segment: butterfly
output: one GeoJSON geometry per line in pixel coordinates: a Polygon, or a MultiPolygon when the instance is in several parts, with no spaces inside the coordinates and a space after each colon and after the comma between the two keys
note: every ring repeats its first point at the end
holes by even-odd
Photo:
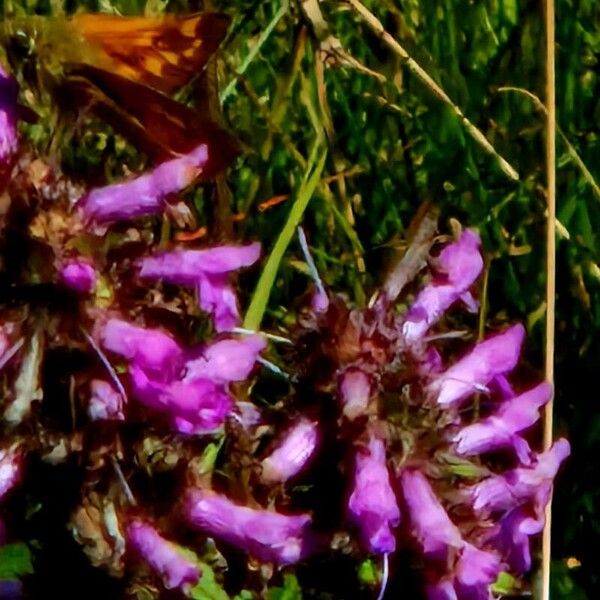
{"type": "Polygon", "coordinates": [[[68,18],[30,17],[6,21],[2,34],[5,50],[14,70],[18,69],[38,98],[48,94],[63,116],[63,130],[65,126],[65,115],[78,115],[81,111],[92,113],[105,121],[156,162],[186,153],[201,143],[208,144],[210,161],[203,173],[207,178],[227,165],[238,152],[237,144],[232,136],[207,117],[169,96],[200,73],[223,40],[229,27],[229,17],[215,13],[200,13],[188,15],[165,15],[161,17],[128,17],[100,14],[79,14],[68,18]]]}

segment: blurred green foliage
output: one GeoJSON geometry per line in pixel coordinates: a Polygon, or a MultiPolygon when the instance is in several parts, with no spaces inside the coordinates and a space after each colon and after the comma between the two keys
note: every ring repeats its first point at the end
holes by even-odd
{"type": "MultiPolygon", "coordinates": [[[[327,148],[327,157],[321,180],[302,220],[320,272],[328,285],[351,294],[359,304],[365,301],[401,245],[409,224],[422,202],[433,201],[441,207],[444,226],[450,216],[480,229],[489,258],[488,323],[521,318],[529,327],[528,356],[537,371],[542,364],[545,270],[544,116],[531,98],[512,88],[520,88],[544,99],[544,39],[542,7],[538,0],[365,0],[364,4],[434,79],[520,174],[519,182],[509,180],[466,132],[462,122],[418,81],[346,3],[333,1],[237,0],[204,2],[147,0],[89,1],[27,0],[22,4],[28,13],[70,12],[80,8],[129,14],[209,8],[225,11],[233,17],[231,33],[218,59],[219,86],[225,122],[243,142],[244,152],[228,174],[232,212],[247,216],[235,225],[237,236],[261,239],[268,254],[283,228],[316,146],[327,148]],[[267,210],[261,210],[261,203],[282,195],[290,198],[267,210]]],[[[574,452],[555,492],[553,547],[555,583],[553,599],[596,598],[600,587],[600,556],[594,547],[600,537],[600,469],[594,457],[600,449],[600,417],[595,390],[600,352],[600,201],[563,142],[559,139],[557,184],[560,233],[558,252],[556,428],[571,439],[574,452]],[[567,569],[568,557],[577,557],[580,567],[567,569]]],[[[559,125],[593,177],[599,179],[600,73],[600,4],[592,0],[557,0],[557,93],[559,125]]],[[[275,280],[266,317],[267,325],[293,320],[298,294],[306,288],[306,280],[292,265],[300,250],[292,243],[275,280]]],[[[120,143],[98,125],[80,133],[66,156],[84,173],[100,163],[110,175],[119,171],[119,162],[102,163],[120,143]]],[[[295,598],[297,582],[290,575],[281,591],[272,590],[272,598],[295,598]]],[[[201,192],[197,205],[208,209],[199,218],[210,224],[210,191],[201,192]]],[[[244,280],[246,297],[250,299],[255,280],[244,280]]]]}

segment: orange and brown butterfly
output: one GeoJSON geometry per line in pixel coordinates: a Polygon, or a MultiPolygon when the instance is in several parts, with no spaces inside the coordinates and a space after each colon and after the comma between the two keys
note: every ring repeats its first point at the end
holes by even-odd
{"type": "Polygon", "coordinates": [[[0,33],[7,56],[13,66],[29,84],[37,97],[50,96],[63,112],[75,114],[82,109],[93,112],[125,137],[136,147],[157,161],[187,152],[200,143],[207,143],[212,160],[204,174],[210,176],[230,162],[237,152],[237,146],[231,135],[196,111],[168,96],[199,74],[224,39],[229,25],[229,17],[215,13],[199,13],[190,15],[165,15],[161,17],[128,17],[100,14],[77,14],[68,18],[46,17],[27,17],[5,20],[0,33]]]}

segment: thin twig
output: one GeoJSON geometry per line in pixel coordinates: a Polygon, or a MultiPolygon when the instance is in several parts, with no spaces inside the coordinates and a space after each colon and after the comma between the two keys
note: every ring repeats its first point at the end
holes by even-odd
{"type": "MultiPolygon", "coordinates": [[[[556,124],[556,132],[565,146],[569,156],[581,171],[584,178],[592,189],[597,199],[600,200],[600,187],[573,145],[569,140],[566,134],[558,124],[556,124]]],[[[497,92],[512,92],[521,94],[531,99],[534,104],[535,108],[548,119],[548,111],[538,96],[523,88],[508,86],[499,87],[497,92]]]]}
{"type": "Polygon", "coordinates": [[[496,150],[481,131],[466,117],[460,108],[451,99],[447,94],[435,81],[409,54],[402,45],[389,34],[375,15],[368,10],[359,0],[346,0],[362,18],[368,26],[403,62],[410,71],[443,103],[450,108],[463,124],[468,133],[479,146],[488,154],[493,157],[504,174],[512,180],[516,181],[520,178],[517,172],[496,150]]]}
{"type": "MultiPolygon", "coordinates": [[[[554,379],[555,310],[556,280],[555,256],[556,252],[556,108],[555,85],[555,11],[554,0],[545,0],[546,57],[546,100],[547,116],[546,139],[547,217],[547,274],[546,297],[547,306],[546,321],[546,355],[545,374],[548,382],[553,383],[554,379]]],[[[552,498],[549,499],[545,512],[545,522],[542,541],[541,600],[550,600],[551,526],[551,506],[552,498]]],[[[553,423],[553,397],[544,407],[544,449],[549,449],[552,443],[553,423]]]]}

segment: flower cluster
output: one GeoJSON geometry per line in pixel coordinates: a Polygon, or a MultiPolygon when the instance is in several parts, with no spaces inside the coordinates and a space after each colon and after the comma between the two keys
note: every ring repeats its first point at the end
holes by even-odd
{"type": "MultiPolygon", "coordinates": [[[[541,531],[555,476],[571,448],[563,438],[544,452],[536,452],[529,436],[553,390],[547,382],[523,388],[510,377],[518,362],[526,330],[520,325],[509,326],[467,347],[459,358],[438,340],[459,337],[439,324],[446,311],[459,302],[474,312],[478,305],[471,291],[484,266],[477,232],[465,229],[434,256],[414,261],[410,251],[367,308],[355,308],[326,290],[309,255],[304,233],[299,237],[317,288],[310,307],[290,335],[292,342],[284,371],[261,356],[269,351],[266,334],[241,329],[235,278],[238,271],[256,264],[262,251],[259,242],[197,248],[175,245],[156,253],[152,234],[145,237],[135,228],[139,219],[167,213],[177,195],[195,181],[209,162],[208,146],[204,144],[128,180],[82,193],[74,200],[53,182],[40,184],[39,213],[27,232],[51,251],[40,275],[65,304],[55,314],[20,312],[0,325],[0,369],[5,369],[10,388],[3,409],[6,428],[15,439],[0,450],[0,502],[24,475],[24,457],[15,427],[30,418],[45,419],[36,403],[44,398],[42,366],[49,353],[65,346],[86,356],[85,366],[68,374],[72,429],[82,429],[40,453],[51,465],[64,458],[70,448],[82,449],[82,430],[101,431],[102,445],[90,451],[88,473],[111,467],[115,485],[95,504],[85,497],[73,527],[94,562],[121,573],[125,546],[160,578],[166,588],[186,591],[201,579],[203,567],[177,543],[162,519],[180,519],[188,528],[214,538],[224,553],[231,546],[257,560],[285,567],[334,548],[332,526],[315,523],[319,505],[294,511],[295,484],[304,478],[319,491],[325,477],[311,479],[328,447],[339,450],[335,469],[345,477],[344,493],[337,488],[339,527],[350,533],[347,551],[388,557],[400,546],[413,549],[428,597],[433,600],[486,600],[502,570],[518,576],[531,568],[530,538],[541,531]],[[181,476],[182,497],[165,512],[136,502],[134,473],[153,474],[153,460],[181,476]],[[292,373],[282,398],[264,398],[265,412],[253,400],[252,378],[261,363],[279,374],[292,373]],[[218,470],[197,457],[215,437],[228,440],[218,470]],[[431,266],[414,298],[400,292],[429,262],[431,266]],[[116,238],[132,252],[109,254],[106,248],[116,238]],[[198,317],[213,333],[197,337],[198,317]],[[147,434],[139,441],[132,428],[147,434]]],[[[18,150],[15,82],[0,69],[0,193],[20,177],[10,177],[18,150]]]]}
{"type": "MultiPolygon", "coordinates": [[[[367,551],[384,555],[395,551],[398,536],[409,534],[402,544],[412,546],[426,566],[423,573],[429,599],[491,599],[491,586],[503,570],[518,576],[531,568],[530,538],[543,530],[544,510],[550,498],[553,479],[569,451],[569,443],[561,438],[546,452],[534,453],[525,435],[539,419],[539,410],[552,396],[552,388],[547,382],[516,392],[507,377],[517,364],[525,334],[523,326],[514,325],[477,343],[459,359],[446,365],[435,344],[436,336],[427,337],[444,312],[459,300],[472,310],[478,305],[469,291],[483,268],[478,236],[474,231],[466,230],[455,241],[447,244],[432,262],[430,279],[403,312],[396,311],[396,298],[381,292],[366,310],[350,309],[335,296],[307,324],[306,340],[319,339],[319,345],[310,351],[323,353],[319,364],[329,364],[328,374],[311,375],[319,387],[336,386],[341,415],[340,442],[352,431],[354,452],[354,479],[349,491],[348,515],[367,551]],[[498,473],[480,465],[492,451],[509,470],[498,473]],[[353,422],[352,429],[343,424],[353,422]]],[[[398,270],[411,268],[401,262],[398,270]]]]}

